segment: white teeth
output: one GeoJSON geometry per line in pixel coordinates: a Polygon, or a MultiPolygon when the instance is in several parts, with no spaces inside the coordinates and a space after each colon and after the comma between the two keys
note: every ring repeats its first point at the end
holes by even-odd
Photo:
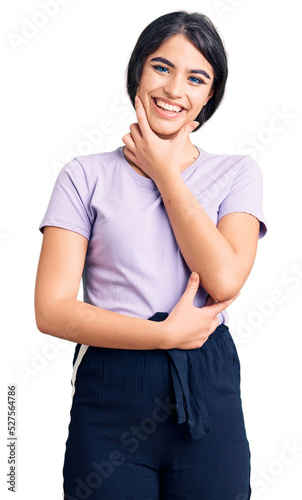
{"type": "Polygon", "coordinates": [[[159,99],[155,99],[156,104],[157,106],[162,108],[168,111],[178,112],[182,111],[183,108],[178,106],[172,105],[169,104],[159,99]]]}

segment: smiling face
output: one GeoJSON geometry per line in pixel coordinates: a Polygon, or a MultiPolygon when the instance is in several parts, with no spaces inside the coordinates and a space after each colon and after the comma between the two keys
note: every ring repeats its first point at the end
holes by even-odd
{"type": "Polygon", "coordinates": [[[156,134],[163,138],[173,138],[184,124],[195,120],[202,108],[210,98],[212,94],[211,90],[214,77],[214,72],[212,67],[197,48],[184,35],[174,35],[161,45],[157,51],[148,56],[144,65],[137,93],[143,103],[150,126],[156,134]]]}

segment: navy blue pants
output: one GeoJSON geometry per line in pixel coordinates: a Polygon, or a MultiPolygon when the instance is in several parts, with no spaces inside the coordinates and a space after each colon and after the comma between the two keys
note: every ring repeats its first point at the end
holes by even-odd
{"type": "MultiPolygon", "coordinates": [[[[63,472],[64,480],[64,500],[250,500],[250,452],[245,430],[240,394],[240,366],[235,346],[227,326],[220,325],[200,349],[188,350],[125,350],[77,345],[74,359],[73,398],[63,472]]],[[[167,313],[157,313],[150,319],[160,321],[166,317],[167,313]]]]}

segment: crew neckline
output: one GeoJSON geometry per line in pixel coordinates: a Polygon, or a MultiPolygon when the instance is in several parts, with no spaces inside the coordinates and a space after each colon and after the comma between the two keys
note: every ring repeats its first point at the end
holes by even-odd
{"type": "MultiPolygon", "coordinates": [[[[119,151],[121,157],[123,161],[123,164],[127,172],[134,178],[138,181],[146,185],[155,185],[154,181],[150,178],[145,177],[138,173],[127,161],[123,150],[124,146],[120,146],[119,151]]],[[[180,173],[185,182],[191,174],[191,172],[201,160],[202,156],[203,156],[204,152],[199,146],[193,145],[199,150],[199,155],[195,161],[180,173]]]]}

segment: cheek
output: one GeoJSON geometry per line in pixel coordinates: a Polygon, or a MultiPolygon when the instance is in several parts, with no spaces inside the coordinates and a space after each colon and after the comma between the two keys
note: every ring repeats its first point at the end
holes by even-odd
{"type": "Polygon", "coordinates": [[[140,81],[137,91],[137,95],[141,95],[140,96],[148,94],[153,91],[157,89],[160,85],[159,79],[155,75],[149,74],[143,74],[140,81]]]}

